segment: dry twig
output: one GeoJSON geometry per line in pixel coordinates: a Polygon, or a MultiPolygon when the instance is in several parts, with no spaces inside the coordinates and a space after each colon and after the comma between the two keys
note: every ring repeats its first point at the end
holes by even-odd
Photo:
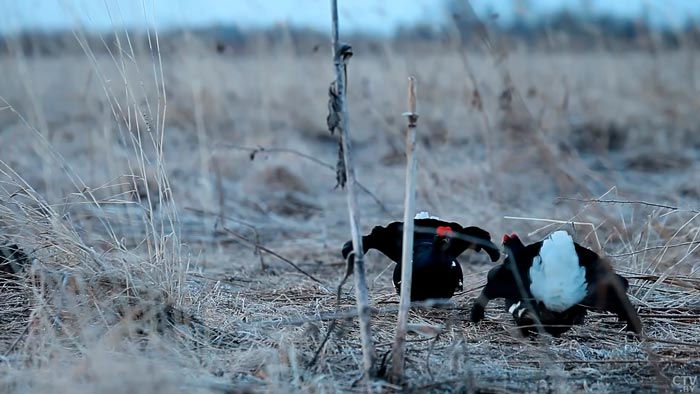
{"type": "Polygon", "coordinates": [[[346,85],[347,63],[352,54],[352,47],[339,41],[339,29],[337,0],[331,0],[332,38],[333,58],[336,76],[335,85],[335,95],[331,94],[329,108],[329,130],[339,129],[344,165],[344,172],[347,182],[347,193],[352,241],[354,249],[354,271],[356,299],[360,323],[360,332],[363,355],[363,367],[364,377],[368,390],[370,389],[370,379],[373,375],[374,349],[371,333],[369,299],[364,264],[359,206],[355,189],[356,183],[351,146],[350,133],[348,125],[348,111],[346,103],[346,85]],[[334,123],[330,126],[333,119],[334,123]]]}
{"type": "Polygon", "coordinates": [[[402,250],[400,302],[396,333],[392,356],[392,381],[398,382],[403,381],[405,360],[405,349],[408,315],[410,306],[413,254],[413,242],[414,226],[416,179],[416,158],[415,154],[416,142],[416,131],[418,116],[417,111],[415,77],[409,77],[408,102],[409,111],[403,115],[407,116],[408,123],[406,131],[406,154],[407,160],[406,169],[403,238],[402,250]]]}
{"type": "MultiPolygon", "coordinates": [[[[336,172],[337,168],[311,155],[291,148],[267,147],[259,146],[255,148],[222,143],[224,144],[217,144],[217,146],[224,146],[231,149],[239,150],[249,152],[249,159],[253,160],[261,153],[286,153],[298,156],[319,165],[320,166],[336,172]]],[[[362,183],[356,180],[356,184],[359,189],[370,197],[386,215],[391,213],[384,203],[362,183]]]]}
{"type": "Polygon", "coordinates": [[[277,258],[293,267],[296,270],[305,276],[314,281],[318,283],[323,284],[319,279],[308,273],[302,269],[295,263],[281,255],[261,245],[257,242],[250,240],[243,236],[229,229],[224,226],[222,226],[225,232],[239,240],[240,240],[252,246],[257,250],[261,250],[277,258]]]}
{"type": "Polygon", "coordinates": [[[629,200],[603,199],[587,199],[567,197],[558,197],[558,199],[563,200],[576,201],[580,202],[593,203],[616,204],[623,204],[642,205],[666,209],[674,211],[685,211],[693,213],[700,213],[698,210],[690,209],[685,210],[678,207],[668,205],[664,204],[654,203],[638,200],[639,201],[629,200]]]}

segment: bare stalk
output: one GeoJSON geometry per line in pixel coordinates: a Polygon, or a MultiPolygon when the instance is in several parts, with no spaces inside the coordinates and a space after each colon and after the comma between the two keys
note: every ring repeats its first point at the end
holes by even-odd
{"type": "Polygon", "coordinates": [[[360,214],[356,190],[357,185],[355,176],[350,137],[350,131],[348,125],[348,111],[346,103],[346,92],[345,79],[346,63],[352,53],[349,45],[341,43],[339,39],[339,29],[337,0],[331,0],[333,61],[335,66],[337,103],[339,108],[339,126],[347,180],[346,187],[352,239],[354,251],[354,275],[357,307],[359,318],[361,342],[363,357],[363,376],[369,391],[370,387],[370,380],[373,375],[374,349],[371,332],[369,298],[363,256],[362,236],[360,229],[360,214]]]}
{"type": "Polygon", "coordinates": [[[403,227],[402,269],[399,310],[396,335],[392,353],[392,381],[397,382],[403,381],[405,361],[405,348],[408,316],[411,304],[410,296],[411,290],[413,254],[413,242],[414,226],[416,179],[416,158],[415,154],[416,140],[416,128],[418,119],[416,93],[416,80],[412,75],[409,79],[408,100],[408,112],[404,113],[408,121],[406,136],[406,154],[407,158],[406,169],[405,192],[403,227]]]}

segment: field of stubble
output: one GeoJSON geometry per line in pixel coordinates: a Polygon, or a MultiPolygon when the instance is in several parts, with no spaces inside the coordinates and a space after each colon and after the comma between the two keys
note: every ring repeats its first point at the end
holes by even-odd
{"type": "MultiPolygon", "coordinates": [[[[124,45],[122,52],[42,57],[0,56],[0,239],[19,244],[33,260],[22,276],[0,287],[0,386],[3,392],[199,393],[364,391],[358,380],[361,355],[352,286],[346,285],[337,311],[334,292],[345,268],[339,250],[350,236],[345,191],[334,187],[338,140],[326,131],[327,89],[333,77],[328,48],[263,51],[253,54],[219,53],[193,40],[174,53],[151,53],[124,45]],[[345,317],[312,364],[333,316],[345,317]]],[[[514,51],[502,60],[488,54],[447,49],[397,51],[381,44],[376,52],[356,51],[349,68],[349,110],[358,180],[363,232],[401,218],[405,164],[403,133],[407,76],[417,75],[419,104],[417,208],[447,219],[486,228],[497,242],[504,232],[518,232],[530,242],[557,228],[568,228],[584,246],[602,249],[631,284],[630,299],[639,309],[648,339],[628,338],[613,316],[592,313],[585,324],[560,337],[532,341],[519,337],[498,301],[478,327],[468,322],[468,307],[483,283],[491,262],[470,252],[462,257],[466,288],[447,309],[413,309],[409,322],[429,327],[428,334],[409,336],[406,390],[425,392],[651,392],[666,387],[687,389],[679,378],[700,376],[700,251],[700,163],[700,128],[697,121],[700,69],[693,51],[557,53],[514,51]]],[[[392,262],[373,251],[367,261],[378,364],[392,345],[398,300],[391,283],[392,262]]],[[[377,380],[376,388],[396,389],[391,384],[377,380]]]]}

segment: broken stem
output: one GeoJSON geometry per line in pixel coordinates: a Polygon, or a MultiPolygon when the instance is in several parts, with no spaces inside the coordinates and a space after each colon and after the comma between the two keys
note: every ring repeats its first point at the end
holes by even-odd
{"type": "Polygon", "coordinates": [[[347,179],[346,187],[352,240],[354,251],[354,272],[356,300],[360,324],[360,333],[363,356],[363,376],[369,392],[370,388],[370,380],[373,375],[374,347],[371,334],[369,298],[364,264],[362,238],[360,227],[360,213],[356,190],[357,184],[354,169],[348,120],[348,111],[346,103],[346,84],[345,76],[347,61],[352,54],[350,46],[339,41],[339,29],[337,0],[331,0],[333,58],[336,76],[336,90],[340,119],[339,126],[347,179]]]}
{"type": "Polygon", "coordinates": [[[409,80],[408,101],[409,112],[404,113],[408,120],[406,135],[406,155],[407,159],[406,170],[405,191],[402,259],[401,266],[400,301],[396,335],[392,353],[392,381],[397,383],[403,381],[405,361],[405,350],[408,316],[411,304],[410,296],[411,291],[413,253],[414,218],[415,212],[416,174],[416,158],[415,154],[416,142],[416,130],[418,115],[416,111],[416,85],[415,77],[411,76],[409,80]]]}

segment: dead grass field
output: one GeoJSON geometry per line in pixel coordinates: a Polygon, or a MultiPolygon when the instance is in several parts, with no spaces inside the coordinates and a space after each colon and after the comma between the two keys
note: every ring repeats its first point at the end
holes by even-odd
{"type": "MultiPolygon", "coordinates": [[[[339,311],[335,310],[335,290],[345,268],[339,250],[350,234],[344,190],[334,189],[337,140],[325,130],[328,84],[333,78],[328,47],[267,51],[239,56],[191,40],[173,53],[132,52],[124,42],[122,53],[43,57],[5,56],[0,61],[0,238],[20,244],[34,260],[27,275],[0,288],[0,391],[18,393],[363,392],[362,385],[354,386],[361,359],[352,288],[345,287],[339,311]],[[309,365],[333,316],[344,317],[315,365],[309,365]],[[296,264],[307,276],[256,244],[296,264]]],[[[491,264],[480,255],[462,256],[466,290],[454,298],[450,309],[412,309],[409,322],[439,329],[439,334],[409,336],[406,392],[649,392],[684,389],[674,377],[700,376],[700,238],[700,130],[697,120],[700,71],[694,51],[549,53],[515,50],[500,62],[485,53],[425,48],[399,52],[387,45],[372,53],[357,51],[350,64],[349,104],[358,180],[376,197],[360,192],[363,231],[402,217],[404,164],[403,137],[406,79],[415,73],[419,84],[419,158],[417,209],[489,230],[495,240],[514,230],[532,242],[558,227],[567,227],[583,245],[603,249],[621,273],[631,279],[630,298],[640,311],[648,339],[627,338],[612,315],[590,314],[586,324],[560,337],[532,341],[520,338],[498,302],[489,308],[486,321],[476,327],[468,322],[468,310],[491,264]]],[[[398,301],[390,281],[391,261],[372,251],[368,259],[373,334],[380,359],[392,346],[398,301]]],[[[378,379],[376,388],[399,389],[378,379]]]]}

